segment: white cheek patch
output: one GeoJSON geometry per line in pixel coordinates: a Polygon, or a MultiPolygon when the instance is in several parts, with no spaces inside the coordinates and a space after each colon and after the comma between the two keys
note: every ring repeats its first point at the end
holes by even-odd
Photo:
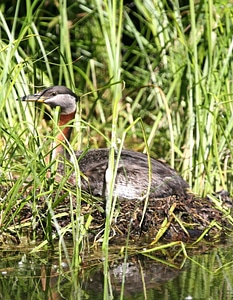
{"type": "Polygon", "coordinates": [[[73,96],[69,94],[65,95],[65,104],[63,100],[63,107],[61,106],[63,108],[64,108],[65,113],[63,114],[69,114],[75,111],[76,109],[76,98],[73,96]],[[69,104],[69,105],[66,104],[70,103],[69,104]]]}
{"type": "Polygon", "coordinates": [[[53,108],[57,106],[59,106],[61,109],[61,114],[66,115],[71,113],[75,111],[76,109],[76,98],[73,96],[69,94],[57,94],[57,95],[52,97],[52,98],[45,100],[44,103],[49,105],[53,108]]]}

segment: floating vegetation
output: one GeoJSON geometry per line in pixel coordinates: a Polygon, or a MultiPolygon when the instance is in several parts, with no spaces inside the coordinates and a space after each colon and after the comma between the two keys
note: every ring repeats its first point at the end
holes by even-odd
{"type": "MultiPolygon", "coordinates": [[[[173,196],[160,199],[148,199],[146,210],[144,206],[146,201],[139,200],[131,201],[123,199],[117,199],[113,213],[109,237],[110,243],[120,244],[124,245],[127,239],[129,244],[136,243],[139,245],[146,243],[152,246],[161,241],[165,242],[180,241],[194,243],[204,239],[210,241],[218,241],[231,232],[233,221],[231,214],[231,199],[227,193],[222,193],[222,195],[212,196],[205,198],[200,198],[192,194],[188,194],[186,198],[180,198],[173,196]]],[[[106,202],[102,199],[83,193],[81,202],[77,202],[76,194],[70,190],[63,190],[58,186],[54,185],[54,189],[60,194],[54,192],[51,194],[37,190],[36,194],[31,190],[27,191],[27,197],[17,201],[11,208],[7,218],[2,220],[1,244],[7,243],[20,243],[21,239],[25,242],[25,236],[32,240],[55,239],[62,237],[72,238],[74,234],[78,234],[81,242],[87,240],[94,244],[102,244],[105,227],[105,208],[106,202]]],[[[10,193],[10,191],[4,190],[4,194],[10,193]]],[[[5,215],[4,209],[2,209],[2,216],[5,215]]],[[[21,194],[25,197],[26,191],[21,194]]]]}

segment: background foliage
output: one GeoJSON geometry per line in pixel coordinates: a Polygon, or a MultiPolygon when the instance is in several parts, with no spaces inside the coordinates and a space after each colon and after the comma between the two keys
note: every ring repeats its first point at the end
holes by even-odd
{"type": "Polygon", "coordinates": [[[50,126],[40,120],[47,115],[40,106],[35,111],[32,105],[23,105],[14,100],[24,95],[52,85],[65,85],[71,88],[80,96],[81,102],[73,137],[73,145],[75,149],[89,147],[99,147],[117,144],[127,130],[124,147],[140,151],[146,151],[143,133],[145,131],[151,155],[157,158],[162,158],[178,170],[189,183],[193,191],[201,195],[224,188],[232,192],[232,128],[233,124],[232,103],[232,17],[232,1],[151,1],[101,1],[97,0],[67,1],[17,1],[1,1],[0,8],[0,114],[1,179],[3,183],[20,173],[21,179],[14,193],[20,189],[20,185],[28,175],[37,177],[36,189],[41,184],[37,173],[44,174],[45,167],[43,159],[50,146],[52,138],[50,126]],[[41,140],[42,133],[48,134],[47,142],[41,140]],[[139,116],[143,121],[133,123],[139,116]],[[83,119],[80,124],[80,113],[83,119]]]}
{"type": "MultiPolygon", "coordinates": [[[[232,142],[233,110],[231,97],[233,90],[232,70],[233,28],[233,2],[224,0],[166,0],[136,0],[132,1],[114,0],[24,0],[13,0],[0,2],[0,186],[0,245],[8,234],[14,245],[26,228],[32,229],[32,240],[36,240],[38,222],[46,238],[33,252],[53,240],[53,227],[61,238],[67,231],[73,238],[72,255],[68,254],[63,238],[59,239],[59,247],[66,255],[69,266],[77,267],[81,261],[79,253],[84,245],[89,250],[89,244],[84,238],[91,221],[91,214],[85,217],[80,212],[81,195],[78,189],[69,189],[66,184],[67,176],[57,185],[46,177],[47,172],[56,168],[52,162],[47,166],[45,159],[50,151],[57,130],[56,119],[50,119],[47,109],[38,105],[26,104],[15,100],[25,95],[51,85],[66,85],[80,96],[80,109],[75,120],[72,147],[78,149],[119,146],[122,141],[125,147],[139,151],[150,151],[151,156],[164,159],[181,173],[194,192],[204,195],[223,188],[232,193],[232,142]],[[66,208],[74,216],[69,225],[60,228],[56,222],[58,218],[66,217],[66,211],[59,212],[54,217],[54,211],[65,198],[70,200],[66,208]],[[23,222],[17,222],[24,207],[23,222]],[[33,212],[27,219],[27,208],[33,212]],[[73,206],[73,197],[77,205],[73,206]]],[[[106,220],[106,246],[103,242],[104,258],[104,299],[108,299],[108,247],[107,241],[111,220],[106,220]]],[[[77,278],[72,271],[73,282],[77,284],[77,278]]],[[[123,256],[127,262],[127,249],[123,256]]],[[[124,286],[122,281],[122,298],[124,286]]]]}

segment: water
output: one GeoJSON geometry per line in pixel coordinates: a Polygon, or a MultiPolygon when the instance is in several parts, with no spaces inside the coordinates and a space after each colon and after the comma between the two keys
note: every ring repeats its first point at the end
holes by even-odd
{"type": "MultiPolygon", "coordinates": [[[[146,299],[150,300],[159,299],[185,300],[218,299],[233,299],[233,254],[231,249],[231,245],[225,246],[217,247],[207,252],[204,248],[201,254],[197,254],[182,261],[181,257],[174,259],[174,267],[170,267],[164,263],[159,262],[143,256],[135,256],[129,257],[126,263],[117,256],[109,262],[109,272],[108,276],[109,284],[109,294],[116,299],[120,299],[122,284],[125,280],[124,290],[122,299],[146,299]]],[[[31,299],[103,299],[103,279],[102,262],[95,253],[91,253],[92,259],[84,258],[81,269],[76,273],[70,271],[67,262],[59,259],[58,254],[44,251],[35,254],[31,254],[27,251],[20,249],[16,251],[2,249],[0,252],[0,299],[24,299],[22,300],[31,299]]]]}

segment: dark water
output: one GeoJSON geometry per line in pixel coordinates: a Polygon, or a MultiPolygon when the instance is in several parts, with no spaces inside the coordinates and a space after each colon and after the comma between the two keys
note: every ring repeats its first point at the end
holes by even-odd
{"type": "MultiPolygon", "coordinates": [[[[141,255],[128,257],[126,262],[118,258],[112,258],[109,262],[108,285],[109,295],[108,299],[120,299],[121,294],[123,299],[170,299],[174,300],[209,299],[233,299],[233,253],[231,245],[228,246],[219,246],[207,251],[203,250],[201,254],[194,255],[182,260],[182,257],[169,259],[169,263],[173,261],[175,266],[171,267],[165,264],[166,260],[162,263],[141,255]],[[124,290],[122,285],[125,280],[124,290]]],[[[90,254],[91,258],[83,258],[82,266],[80,270],[76,273],[68,267],[68,263],[55,253],[43,251],[35,254],[31,254],[23,249],[9,250],[0,250],[0,299],[24,299],[100,299],[104,299],[103,294],[103,262],[99,259],[95,253],[90,254]]]]}

